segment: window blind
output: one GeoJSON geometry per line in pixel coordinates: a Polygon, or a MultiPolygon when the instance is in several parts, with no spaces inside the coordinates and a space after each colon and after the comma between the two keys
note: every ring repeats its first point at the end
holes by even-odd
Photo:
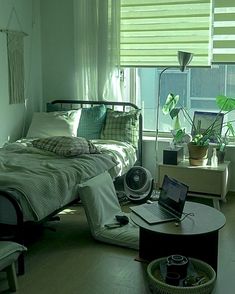
{"type": "Polygon", "coordinates": [[[122,66],[178,66],[177,53],[178,50],[192,52],[194,56],[190,66],[206,66],[210,65],[211,59],[211,25],[212,5],[211,0],[156,0],[121,0],[120,48],[120,62],[122,66]]]}
{"type": "Polygon", "coordinates": [[[213,63],[235,63],[235,0],[215,0],[214,11],[214,17],[213,40],[213,63]]]}

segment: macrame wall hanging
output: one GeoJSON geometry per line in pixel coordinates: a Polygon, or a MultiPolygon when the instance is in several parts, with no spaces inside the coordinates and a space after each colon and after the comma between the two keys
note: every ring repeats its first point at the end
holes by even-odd
{"type": "Polygon", "coordinates": [[[14,6],[11,11],[6,29],[0,29],[0,32],[6,33],[7,41],[8,70],[9,90],[9,104],[23,103],[25,102],[24,91],[24,84],[25,80],[24,75],[24,37],[28,35],[22,31],[20,21],[14,6]],[[20,29],[20,31],[8,30],[13,16],[15,16],[20,29]]]}

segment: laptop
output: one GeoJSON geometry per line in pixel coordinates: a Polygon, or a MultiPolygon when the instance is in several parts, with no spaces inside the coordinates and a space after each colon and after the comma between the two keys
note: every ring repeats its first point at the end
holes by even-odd
{"type": "Polygon", "coordinates": [[[154,224],[176,220],[180,220],[181,218],[185,202],[188,191],[188,186],[184,184],[173,178],[171,178],[165,175],[163,180],[162,189],[161,189],[158,202],[149,204],[147,203],[141,205],[130,207],[131,210],[143,219],[149,224],[154,224]]]}

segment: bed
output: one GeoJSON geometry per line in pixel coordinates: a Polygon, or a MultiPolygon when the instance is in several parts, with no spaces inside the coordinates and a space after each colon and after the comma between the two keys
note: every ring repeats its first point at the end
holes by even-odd
{"type": "MultiPolygon", "coordinates": [[[[0,228],[2,237],[12,238],[20,243],[24,243],[24,226],[30,222],[40,223],[50,219],[66,207],[79,200],[79,184],[102,173],[107,170],[114,180],[126,173],[132,166],[142,164],[142,119],[140,111],[137,106],[131,103],[100,101],[56,100],[47,104],[45,112],[35,113],[26,136],[12,143],[5,144],[0,150],[0,228]]],[[[21,272],[23,272],[23,262],[21,262],[21,272]]]]}

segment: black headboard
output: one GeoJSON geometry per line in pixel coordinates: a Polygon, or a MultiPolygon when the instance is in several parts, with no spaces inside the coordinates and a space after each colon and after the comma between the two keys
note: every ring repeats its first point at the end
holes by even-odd
{"type": "MultiPolygon", "coordinates": [[[[133,109],[140,109],[135,104],[128,102],[102,101],[96,101],[76,100],[55,100],[47,104],[47,108],[51,103],[51,105],[55,105],[55,103],[58,107],[57,110],[63,110],[76,109],[86,107],[93,107],[94,105],[98,105],[103,104],[114,110],[117,109],[120,111],[121,106],[121,110],[125,112],[129,111],[133,109]]],[[[136,165],[141,165],[142,167],[142,146],[143,140],[142,135],[143,131],[142,122],[142,116],[140,113],[139,120],[139,134],[138,143],[137,156],[137,160],[136,165]]]]}

